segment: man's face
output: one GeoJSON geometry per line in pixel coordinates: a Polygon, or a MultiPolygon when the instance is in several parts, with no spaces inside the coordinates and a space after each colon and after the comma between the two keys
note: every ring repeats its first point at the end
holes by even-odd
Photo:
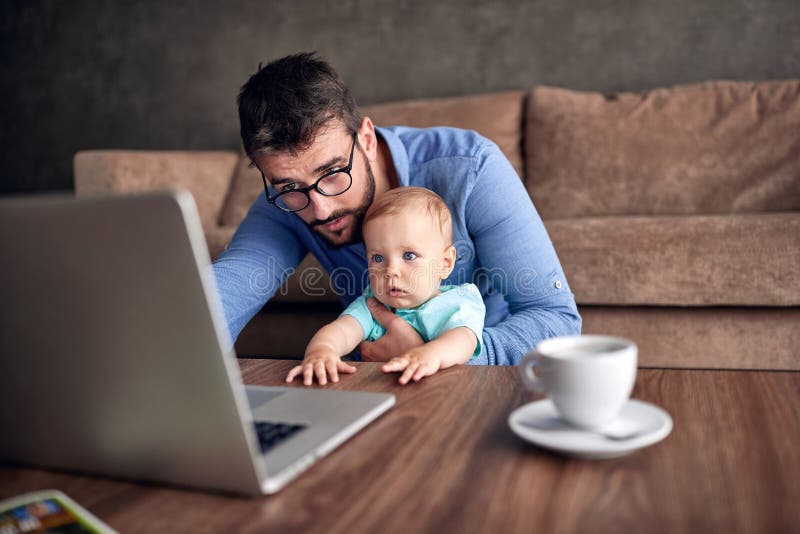
{"type": "MultiPolygon", "coordinates": [[[[295,213],[315,232],[327,242],[330,247],[335,248],[361,241],[361,226],[365,212],[374,200],[375,180],[370,164],[360,147],[355,146],[351,171],[352,185],[348,190],[338,196],[324,196],[315,190],[310,191],[310,205],[295,213]]],[[[286,152],[258,157],[256,162],[277,193],[285,189],[309,187],[327,172],[347,166],[354,137],[341,126],[325,128],[318,133],[312,145],[304,151],[294,154],[286,152]]]]}
{"type": "Polygon", "coordinates": [[[370,220],[364,228],[364,237],[370,282],[375,297],[381,302],[394,308],[415,308],[438,294],[440,285],[452,270],[455,259],[455,250],[436,228],[437,223],[423,209],[411,209],[402,213],[382,215],[370,220]]]}

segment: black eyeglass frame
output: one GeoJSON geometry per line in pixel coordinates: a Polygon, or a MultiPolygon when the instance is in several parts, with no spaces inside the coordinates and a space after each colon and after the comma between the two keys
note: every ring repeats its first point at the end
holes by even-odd
{"type": "Polygon", "coordinates": [[[301,188],[284,191],[273,196],[269,195],[267,182],[264,174],[259,170],[264,185],[266,200],[283,211],[292,213],[303,210],[311,203],[310,192],[315,189],[319,194],[328,197],[339,196],[349,190],[352,185],[353,179],[351,174],[354,158],[354,151],[357,138],[357,132],[352,134],[353,141],[349,158],[348,165],[342,168],[332,170],[324,174],[309,186],[301,188]],[[337,173],[344,173],[349,177],[350,181],[347,187],[340,192],[333,194],[327,193],[319,188],[318,185],[321,181],[337,173]],[[282,196],[290,193],[303,193],[306,197],[306,204],[300,208],[294,209],[285,208],[277,203],[277,199],[282,196]]]}

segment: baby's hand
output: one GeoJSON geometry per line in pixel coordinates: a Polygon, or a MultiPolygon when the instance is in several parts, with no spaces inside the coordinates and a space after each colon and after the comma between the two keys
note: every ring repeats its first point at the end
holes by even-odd
{"type": "Polygon", "coordinates": [[[433,351],[427,348],[427,344],[415,348],[398,357],[393,358],[382,366],[382,371],[387,372],[404,371],[399,379],[399,383],[405,385],[413,378],[414,381],[418,381],[437,372],[441,366],[441,358],[433,351]]]}
{"type": "Polygon", "coordinates": [[[286,378],[286,383],[290,383],[302,372],[304,385],[311,386],[315,375],[320,385],[326,385],[329,375],[332,382],[336,383],[339,380],[338,375],[339,372],[350,374],[355,373],[357,369],[353,366],[341,361],[340,357],[332,351],[324,350],[319,350],[306,354],[302,363],[289,371],[286,378]]]}

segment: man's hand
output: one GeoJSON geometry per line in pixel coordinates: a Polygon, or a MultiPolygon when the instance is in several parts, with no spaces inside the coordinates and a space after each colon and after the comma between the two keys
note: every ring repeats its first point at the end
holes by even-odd
{"type": "Polygon", "coordinates": [[[411,379],[418,381],[437,372],[442,366],[442,360],[438,355],[435,345],[427,344],[420,347],[416,347],[405,353],[392,359],[382,366],[382,371],[387,372],[404,371],[399,379],[399,383],[403,385],[407,384],[411,379]]]}
{"type": "Polygon", "coordinates": [[[360,344],[359,348],[363,361],[387,362],[393,357],[423,345],[424,341],[413,327],[407,322],[390,311],[372,296],[367,302],[368,307],[374,319],[386,329],[386,333],[378,340],[374,342],[365,341],[360,344]]]}
{"type": "Polygon", "coordinates": [[[286,383],[290,383],[302,372],[304,385],[311,386],[315,375],[320,385],[327,385],[327,376],[330,375],[331,381],[335,383],[339,381],[338,374],[340,372],[350,374],[355,373],[357,369],[353,366],[341,361],[340,357],[332,350],[320,349],[306,354],[302,363],[290,370],[286,378],[286,383]]]}

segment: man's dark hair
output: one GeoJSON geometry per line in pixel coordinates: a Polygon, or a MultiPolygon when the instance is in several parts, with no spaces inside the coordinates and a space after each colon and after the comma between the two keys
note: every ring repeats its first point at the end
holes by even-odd
{"type": "Polygon", "coordinates": [[[292,55],[271,62],[254,73],[241,89],[238,99],[241,137],[245,151],[251,159],[260,154],[288,151],[294,153],[305,150],[311,145],[320,129],[332,120],[339,119],[352,134],[360,127],[361,115],[353,97],[335,70],[313,52],[292,55]]]}

